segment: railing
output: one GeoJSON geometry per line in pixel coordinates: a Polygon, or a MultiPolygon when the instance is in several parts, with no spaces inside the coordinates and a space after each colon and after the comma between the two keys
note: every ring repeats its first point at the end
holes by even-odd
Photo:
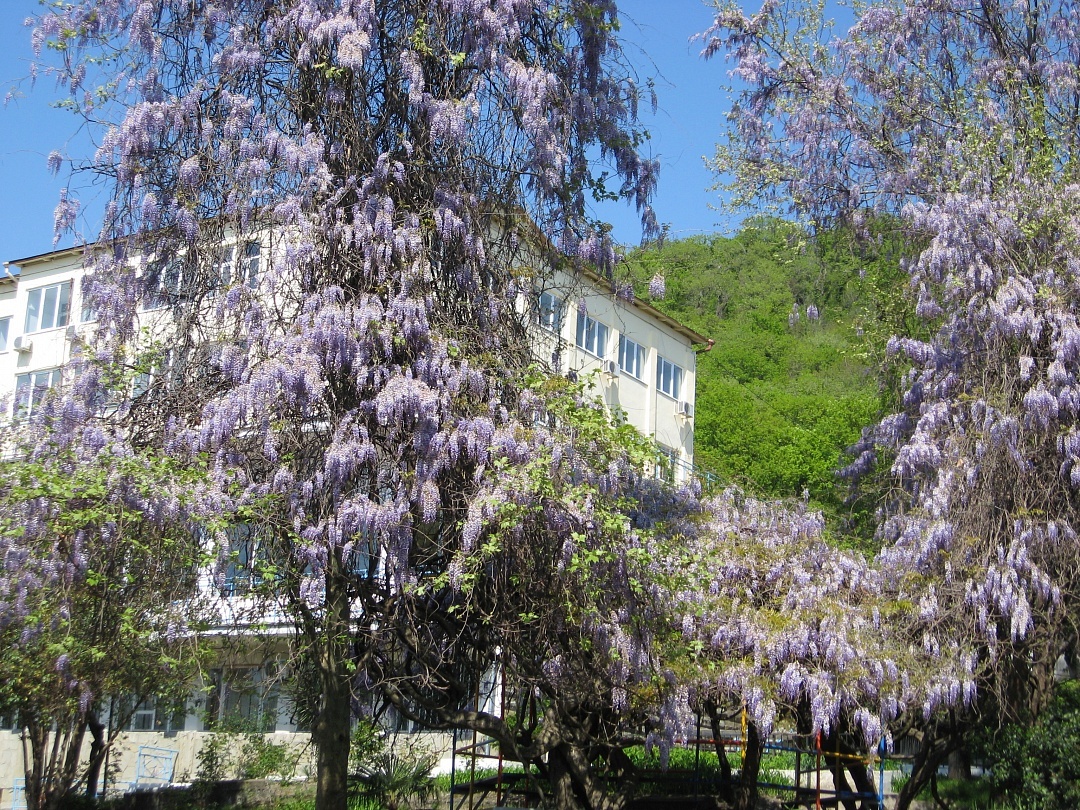
{"type": "Polygon", "coordinates": [[[716,473],[680,458],[674,458],[667,453],[662,453],[657,456],[656,462],[656,474],[658,478],[662,478],[675,485],[682,485],[694,480],[699,481],[703,494],[713,494],[729,485],[729,481],[723,479],[716,473]]]}
{"type": "Polygon", "coordinates": [[[137,751],[136,768],[136,779],[132,785],[133,789],[171,784],[172,780],[178,751],[148,746],[140,746],[137,751]]]}

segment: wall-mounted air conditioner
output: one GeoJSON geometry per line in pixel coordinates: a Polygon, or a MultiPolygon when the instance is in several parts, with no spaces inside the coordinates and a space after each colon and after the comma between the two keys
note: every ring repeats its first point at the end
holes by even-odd
{"type": "Polygon", "coordinates": [[[619,366],[617,362],[613,360],[604,360],[602,366],[602,372],[607,375],[616,376],[619,372],[619,366]]]}
{"type": "Polygon", "coordinates": [[[28,337],[24,335],[15,337],[12,344],[15,351],[21,353],[29,353],[33,347],[32,340],[28,337]]]}
{"type": "Polygon", "coordinates": [[[690,418],[692,415],[691,403],[684,401],[678,401],[676,404],[676,415],[681,417],[690,418]]]}

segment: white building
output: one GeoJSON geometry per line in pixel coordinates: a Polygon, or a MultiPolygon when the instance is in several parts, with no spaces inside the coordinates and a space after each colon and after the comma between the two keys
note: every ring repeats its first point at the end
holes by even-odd
{"type": "Polygon", "coordinates": [[[696,375],[696,351],[709,345],[707,338],[687,328],[640,299],[626,300],[613,296],[600,279],[593,275],[575,278],[557,269],[536,293],[537,329],[535,340],[537,355],[561,371],[579,374],[598,374],[599,393],[610,408],[620,410],[635,429],[654,438],[671,466],[666,472],[681,483],[693,468],[693,415],[696,375]]]}
{"type": "MultiPolygon", "coordinates": [[[[630,424],[656,440],[667,460],[657,470],[681,482],[693,467],[693,427],[696,351],[709,342],[705,337],[685,327],[643,301],[618,299],[596,276],[546,271],[529,301],[522,298],[521,308],[534,322],[536,356],[564,373],[591,375],[599,393],[611,408],[621,410],[630,424]]],[[[83,248],[70,248],[5,262],[0,290],[0,418],[33,412],[49,388],[62,383],[62,371],[76,343],[94,328],[94,316],[84,304],[81,287],[83,248]]],[[[119,764],[115,785],[150,784],[196,772],[196,756],[208,715],[238,713],[258,721],[263,728],[293,740],[305,730],[297,727],[286,700],[258,688],[265,672],[254,660],[218,670],[216,687],[202,690],[184,707],[141,706],[134,714],[129,730],[112,753],[113,765],[119,764]]],[[[22,775],[22,751],[18,735],[8,719],[0,718],[0,808],[12,806],[12,789],[22,775]]],[[[247,247],[233,253],[241,270],[233,274],[233,283],[251,283],[260,276],[259,264],[271,251],[247,247]]]]}

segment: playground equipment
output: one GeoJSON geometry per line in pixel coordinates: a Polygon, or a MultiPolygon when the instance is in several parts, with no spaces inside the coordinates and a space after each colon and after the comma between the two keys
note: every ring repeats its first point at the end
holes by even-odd
{"type": "MultiPolygon", "coordinates": [[[[763,754],[776,753],[794,755],[794,768],[781,771],[782,776],[791,778],[791,783],[776,781],[776,771],[763,770],[759,776],[758,788],[778,796],[785,806],[814,809],[839,808],[846,810],[881,810],[885,800],[885,750],[883,739],[872,753],[862,754],[842,750],[839,734],[826,741],[819,731],[816,735],[782,734],[763,743],[763,754]],[[848,785],[848,775],[858,783],[853,787],[848,785]]],[[[492,740],[472,732],[460,745],[455,735],[451,763],[451,786],[449,810],[475,810],[494,801],[494,807],[505,807],[513,795],[527,803],[536,797],[530,786],[530,774],[507,770],[497,744],[492,740]],[[478,763],[492,762],[496,775],[477,776],[478,763]]],[[[686,740],[684,747],[694,749],[694,770],[643,771],[641,783],[663,782],[669,785],[679,781],[686,797],[715,795],[719,786],[716,776],[702,774],[702,746],[709,752],[716,748],[717,740],[702,735],[699,715],[696,736],[686,740]]],[[[719,740],[724,751],[739,752],[740,771],[746,761],[748,732],[746,714],[743,710],[740,726],[730,729],[731,735],[719,740]]]]}

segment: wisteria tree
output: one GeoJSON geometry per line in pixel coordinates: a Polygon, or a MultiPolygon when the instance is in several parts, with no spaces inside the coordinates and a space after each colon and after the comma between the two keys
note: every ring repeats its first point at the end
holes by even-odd
{"type": "MultiPolygon", "coordinates": [[[[538,611],[519,610],[513,632],[492,616],[509,616],[526,581],[548,575],[520,540],[530,523],[509,518],[518,491],[561,544],[594,536],[589,486],[613,497],[637,478],[624,450],[587,474],[591,460],[545,434],[546,388],[526,382],[531,356],[526,330],[533,286],[556,261],[570,271],[587,262],[609,275],[613,248],[587,215],[590,197],[615,194],[640,208],[646,233],[655,227],[649,204],[657,168],[639,154],[638,89],[621,59],[614,2],[519,0],[285,0],[79,0],[43,11],[33,31],[44,69],[55,73],[89,121],[110,120],[89,170],[111,181],[113,192],[84,289],[98,316],[92,357],[66,396],[65,413],[90,419],[102,384],[125,369],[141,381],[114,414],[134,447],[160,448],[176,459],[210,458],[207,508],[252,527],[216,535],[220,575],[238,561],[235,536],[257,537],[246,564],[293,616],[317,689],[313,735],[319,751],[318,806],[344,807],[351,698],[357,684],[380,691],[408,715],[423,696],[436,724],[484,726],[491,719],[459,700],[498,656],[515,661],[513,644],[536,637],[525,626],[538,611]],[[523,476],[564,478],[557,495],[505,488],[523,476]],[[544,448],[557,454],[539,475],[544,448]]],[[[610,554],[585,550],[576,572],[613,564],[610,554]]],[[[56,211],[59,226],[71,224],[77,202],[69,193],[56,211]]],[[[568,617],[553,622],[551,639],[570,645],[568,617]]],[[[606,618],[573,631],[603,635],[615,620],[606,618]]]]}
{"type": "MultiPolygon", "coordinates": [[[[962,645],[929,651],[909,635],[921,607],[898,599],[878,569],[859,553],[840,551],[825,540],[823,516],[801,505],[759,501],[731,489],[703,503],[694,532],[656,540],[654,584],[663,590],[671,628],[659,647],[677,685],[666,698],[665,713],[682,717],[675,727],[688,729],[691,712],[711,717],[714,740],[724,739],[720,719],[746,713],[743,766],[736,782],[730,773],[720,791],[740,808],[756,807],[758,773],[763,744],[783,731],[796,734],[809,749],[819,742],[837,789],[863,795],[860,806],[871,806],[876,791],[861,757],[874,752],[883,739],[891,745],[890,725],[908,711],[947,702],[955,689],[969,699],[974,690],[973,658],[962,645]]],[[[671,743],[658,734],[654,739],[663,747],[671,743]]]]}
{"type": "MultiPolygon", "coordinates": [[[[1078,367],[1077,332],[1077,143],[1080,84],[1077,19],[1069,3],[913,2],[859,5],[851,30],[833,33],[817,4],[769,1],[753,14],[725,4],[708,36],[706,55],[726,54],[744,89],[732,111],[727,141],[718,148],[715,168],[733,173],[734,201],[777,203],[820,227],[843,221],[857,227],[877,213],[898,215],[918,246],[908,262],[909,291],[924,326],[922,335],[900,335],[889,344],[897,363],[907,363],[903,409],[867,434],[848,473],[860,473],[882,459],[896,483],[880,527],[882,576],[889,592],[920,605],[913,635],[931,652],[959,645],[970,651],[989,716],[1031,716],[1046,704],[1055,660],[1076,642],[1078,367]]],[[[955,724],[932,701],[914,713],[928,735],[921,764],[900,798],[906,804],[959,740],[955,724]]],[[[954,708],[962,690],[950,688],[943,696],[954,708]]]]}
{"type": "Polygon", "coordinates": [[[0,557],[5,562],[0,587],[0,712],[19,725],[23,744],[26,806],[39,810],[60,806],[69,792],[81,786],[95,797],[108,750],[141,701],[183,705],[199,664],[198,631],[209,613],[196,585],[200,554],[187,487],[197,479],[160,455],[130,453],[125,442],[114,443],[105,431],[91,428],[58,444],[46,433],[20,426],[3,434],[6,460],[0,467],[0,557]],[[81,761],[88,732],[91,740],[89,763],[81,761]]]}

